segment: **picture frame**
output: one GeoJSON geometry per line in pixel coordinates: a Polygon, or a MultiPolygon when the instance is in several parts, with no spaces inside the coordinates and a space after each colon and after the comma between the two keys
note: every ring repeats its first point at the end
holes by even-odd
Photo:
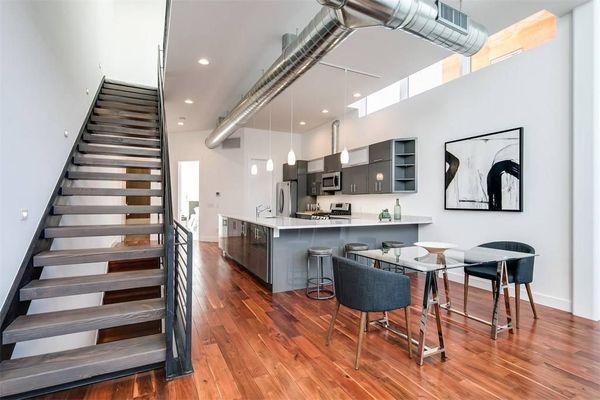
{"type": "Polygon", "coordinates": [[[523,127],[509,129],[445,142],[444,153],[444,210],[523,212],[523,127]]]}

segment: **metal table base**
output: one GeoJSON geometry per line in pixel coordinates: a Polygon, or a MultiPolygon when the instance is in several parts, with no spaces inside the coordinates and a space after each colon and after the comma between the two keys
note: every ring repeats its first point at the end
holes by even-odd
{"type": "Polygon", "coordinates": [[[512,334],[514,331],[512,321],[510,302],[507,265],[506,261],[497,262],[497,273],[496,284],[494,285],[492,321],[487,320],[471,315],[465,310],[459,310],[452,307],[449,292],[449,283],[446,269],[443,272],[443,277],[445,292],[446,303],[440,305],[440,307],[468,318],[487,325],[491,326],[491,338],[496,340],[498,333],[507,330],[512,334]],[[505,302],[507,321],[506,325],[498,325],[499,301],[501,288],[502,289],[505,302]]]}
{"type": "MultiPolygon", "coordinates": [[[[437,281],[437,274],[434,272],[427,272],[426,277],[421,314],[419,334],[419,340],[413,338],[411,342],[417,346],[417,358],[416,360],[419,365],[423,365],[425,358],[439,354],[444,362],[447,359],[441,322],[439,297],[437,281]],[[434,347],[427,346],[425,343],[425,337],[427,325],[427,321],[430,307],[433,309],[436,323],[439,345],[434,347]]],[[[368,321],[372,324],[375,323],[387,330],[404,338],[409,339],[406,334],[390,326],[389,320],[385,314],[384,318],[368,321]]]]}

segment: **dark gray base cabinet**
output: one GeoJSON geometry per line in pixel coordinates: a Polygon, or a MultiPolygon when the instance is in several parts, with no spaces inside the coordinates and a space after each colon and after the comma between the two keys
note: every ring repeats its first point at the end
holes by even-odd
{"type": "Polygon", "coordinates": [[[365,194],[369,193],[368,183],[369,171],[369,165],[360,165],[342,169],[342,193],[351,195],[356,194],[365,194]]]}
{"type": "Polygon", "coordinates": [[[263,226],[242,221],[231,218],[223,218],[222,224],[228,228],[222,230],[224,237],[220,238],[221,250],[225,252],[227,256],[246,268],[248,270],[267,284],[271,284],[271,240],[272,236],[271,229],[263,226]]]}

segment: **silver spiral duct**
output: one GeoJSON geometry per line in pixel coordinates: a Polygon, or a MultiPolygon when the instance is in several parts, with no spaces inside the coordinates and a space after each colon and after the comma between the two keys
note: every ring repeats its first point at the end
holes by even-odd
{"type": "Polygon", "coordinates": [[[256,113],[295,81],[357,29],[370,26],[381,26],[393,29],[401,29],[455,52],[469,56],[480,50],[487,38],[487,33],[484,27],[470,19],[464,33],[438,21],[438,7],[425,0],[317,0],[324,6],[296,38],[284,50],[282,54],[244,96],[229,114],[218,125],[205,140],[207,147],[214,148],[232,134],[256,113]]]}
{"type": "Polygon", "coordinates": [[[332,146],[331,154],[335,154],[338,152],[339,136],[339,129],[340,121],[336,120],[332,122],[331,129],[331,138],[332,146]]]}

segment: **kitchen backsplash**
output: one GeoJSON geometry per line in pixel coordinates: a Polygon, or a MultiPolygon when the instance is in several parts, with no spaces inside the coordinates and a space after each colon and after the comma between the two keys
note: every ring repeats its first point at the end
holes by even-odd
{"type": "Polygon", "coordinates": [[[408,200],[408,196],[395,194],[380,194],[376,195],[368,194],[363,195],[346,195],[324,196],[317,196],[317,202],[323,210],[328,210],[331,203],[348,202],[352,204],[352,214],[378,214],[383,209],[387,208],[392,214],[397,197],[399,199],[402,209],[402,214],[409,215],[428,215],[426,210],[415,209],[412,201],[408,200]]]}

